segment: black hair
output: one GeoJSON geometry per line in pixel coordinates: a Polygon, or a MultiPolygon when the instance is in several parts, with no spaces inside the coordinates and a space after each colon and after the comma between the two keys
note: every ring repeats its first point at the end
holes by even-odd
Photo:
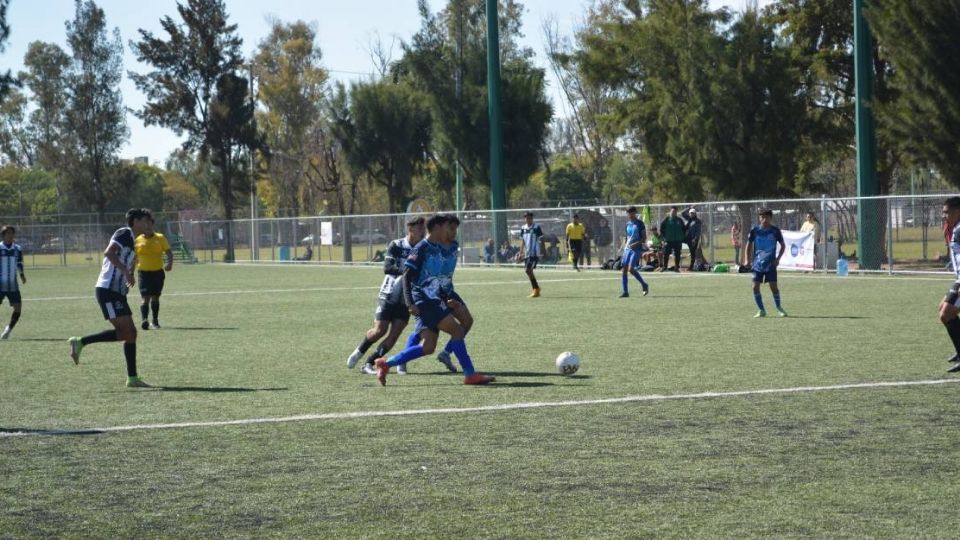
{"type": "Polygon", "coordinates": [[[523,217],[532,217],[534,216],[533,212],[529,211],[528,211],[523,214],[523,217]]]}
{"type": "Polygon", "coordinates": [[[575,214],[574,213],[573,218],[575,218],[579,219],[580,215],[579,217],[579,214],[575,214]]]}
{"type": "Polygon", "coordinates": [[[14,226],[10,225],[4,225],[0,230],[0,235],[6,234],[7,232],[14,233],[15,235],[16,230],[14,226]]]}
{"type": "Polygon", "coordinates": [[[637,213],[637,209],[635,206],[631,206],[627,208],[627,213],[637,213]]]}
{"type": "Polygon", "coordinates": [[[772,218],[773,214],[772,210],[768,208],[761,208],[758,212],[759,217],[760,216],[767,216],[772,218]]]}
{"type": "Polygon", "coordinates": [[[955,209],[960,207],[960,197],[951,197],[947,199],[944,203],[944,205],[951,209],[955,209]]]}
{"type": "Polygon", "coordinates": [[[677,211],[679,210],[677,206],[671,206],[670,209],[672,211],[677,211]]]}
{"type": "Polygon", "coordinates": [[[422,216],[417,216],[407,221],[406,226],[411,227],[409,226],[414,226],[423,225],[426,221],[424,217],[422,216]]]}
{"type": "Polygon", "coordinates": [[[427,219],[426,223],[426,227],[428,232],[433,230],[437,226],[445,224],[447,221],[447,215],[443,214],[436,214],[427,219]]]}
{"type": "Polygon", "coordinates": [[[144,208],[132,208],[126,212],[126,216],[127,222],[129,227],[132,227],[135,220],[145,218],[153,220],[152,212],[148,209],[144,208]]]}

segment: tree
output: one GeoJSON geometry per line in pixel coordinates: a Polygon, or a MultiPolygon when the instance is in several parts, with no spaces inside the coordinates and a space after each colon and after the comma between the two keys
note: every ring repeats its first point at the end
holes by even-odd
{"type": "Polygon", "coordinates": [[[956,29],[960,22],[960,0],[916,0],[909,2],[885,0],[871,0],[866,11],[867,18],[884,57],[888,59],[897,76],[890,83],[898,92],[897,100],[878,104],[878,124],[886,139],[899,147],[915,162],[935,167],[955,186],[960,186],[960,73],[953,62],[960,56],[960,42],[956,38],[956,29]]]}
{"type": "Polygon", "coordinates": [[[29,43],[24,59],[25,71],[18,75],[32,94],[32,101],[35,108],[29,115],[29,133],[34,156],[34,163],[50,171],[59,171],[64,165],[63,160],[66,141],[65,131],[67,104],[67,75],[72,65],[70,56],[56,44],[37,41],[29,43]]]}
{"type": "Polygon", "coordinates": [[[593,188],[593,183],[588,180],[576,163],[569,158],[563,158],[552,164],[546,176],[546,195],[551,203],[558,202],[575,205],[579,202],[587,201],[594,202],[598,197],[600,193],[593,188]]]}
{"type": "Polygon", "coordinates": [[[361,83],[351,87],[350,98],[351,137],[343,141],[346,156],[354,171],[368,175],[369,179],[383,186],[387,192],[389,213],[400,213],[408,201],[414,175],[424,166],[431,141],[431,118],[424,96],[407,85],[385,80],[373,83],[361,83]]]}
{"type": "MultiPolygon", "coordinates": [[[[5,48],[5,41],[9,38],[10,28],[6,19],[6,15],[9,4],[9,0],[0,0],[0,52],[3,52],[5,48]]],[[[8,70],[4,73],[0,73],[0,104],[4,100],[10,90],[18,85],[18,81],[13,77],[11,71],[8,70]]]]}
{"type": "Polygon", "coordinates": [[[139,30],[141,41],[131,44],[139,61],[153,66],[154,71],[146,74],[130,74],[137,87],[147,95],[148,101],[137,114],[148,125],[157,125],[171,128],[179,135],[187,135],[183,148],[189,151],[198,150],[203,158],[209,157],[220,173],[216,188],[221,198],[226,227],[227,261],[234,261],[234,248],[231,222],[233,216],[235,191],[244,187],[234,184],[239,164],[236,153],[241,145],[248,141],[252,127],[238,124],[241,120],[252,123],[252,109],[245,104],[246,86],[239,84],[243,79],[235,75],[243,63],[240,51],[242,40],[236,33],[236,25],[229,24],[224,2],[220,0],[188,0],[176,6],[183,23],[178,25],[169,15],[161,19],[161,25],[169,38],[164,40],[143,29],[139,30]]]}
{"type": "Polygon", "coordinates": [[[8,94],[6,99],[0,102],[0,165],[8,164],[23,167],[30,167],[34,160],[34,153],[25,119],[28,100],[25,95],[16,89],[12,89],[8,94]]]}
{"type": "Polygon", "coordinates": [[[66,74],[66,95],[65,126],[71,148],[67,154],[71,174],[66,176],[69,186],[81,199],[94,206],[101,224],[106,224],[105,214],[110,200],[118,185],[111,181],[110,169],[117,163],[117,153],[129,136],[125,120],[125,111],[119,86],[122,78],[122,43],[118,29],[114,29],[112,39],[108,37],[104,12],[91,0],[75,0],[75,19],[66,23],[67,37],[73,60],[66,74]]]}
{"type": "Polygon", "coordinates": [[[274,185],[279,196],[278,205],[292,216],[300,215],[305,190],[310,184],[305,181],[310,169],[308,154],[310,142],[309,131],[320,118],[328,74],[320,65],[321,52],[316,43],[316,30],[302,20],[287,24],[274,20],[269,36],[260,43],[253,64],[259,83],[259,97],[266,110],[257,113],[257,122],[270,149],[269,180],[274,185]]]}
{"type": "MultiPolygon", "coordinates": [[[[427,96],[433,120],[434,143],[431,154],[441,168],[453,169],[452,159],[456,156],[464,171],[466,184],[487,184],[489,177],[489,134],[486,81],[486,58],[484,0],[449,0],[446,8],[437,16],[432,15],[425,1],[418,2],[423,26],[410,42],[403,45],[404,56],[394,67],[395,77],[403,78],[427,96]]],[[[502,78],[502,102],[504,162],[504,179],[508,188],[527,182],[542,160],[552,109],[545,95],[545,73],[532,64],[533,52],[518,45],[522,7],[517,1],[505,0],[500,11],[500,23],[502,78]]],[[[445,173],[443,177],[452,179],[453,174],[445,173]]]]}

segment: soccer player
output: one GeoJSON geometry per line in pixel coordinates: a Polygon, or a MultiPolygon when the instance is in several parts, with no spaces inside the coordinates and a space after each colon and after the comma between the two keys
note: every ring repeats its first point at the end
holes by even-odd
{"type": "MultiPolygon", "coordinates": [[[[363,339],[347,360],[347,367],[352,369],[367,350],[385,335],[387,336],[369,357],[362,369],[363,373],[376,375],[375,359],[386,355],[393,346],[408,323],[410,315],[402,296],[402,286],[400,279],[403,273],[403,265],[415,245],[423,239],[425,232],[425,218],[417,217],[406,222],[407,236],[391,241],[387,247],[384,262],[384,272],[385,276],[378,295],[378,304],[374,316],[374,326],[367,331],[363,339]]],[[[402,370],[398,366],[398,373],[406,374],[405,365],[402,370]]]]}
{"type": "Polygon", "coordinates": [[[111,238],[105,251],[100,275],[96,285],[95,294],[104,316],[113,325],[114,329],[81,337],[69,337],[70,354],[75,364],[79,364],[80,354],[84,347],[93,343],[122,341],[128,376],[126,386],[133,388],[147,388],[151,387],[138,376],[136,361],[136,345],[137,331],[127,299],[128,289],[137,283],[133,273],[135,261],[135,238],[149,229],[149,224],[153,219],[150,211],[142,208],[129,209],[126,215],[128,226],[118,229],[111,238]]]}
{"type": "Polygon", "coordinates": [[[625,227],[625,235],[623,253],[621,258],[622,282],[622,291],[619,298],[625,298],[629,297],[628,285],[629,281],[628,273],[632,275],[640,282],[644,296],[649,295],[649,287],[640,274],[639,267],[642,263],[641,255],[646,248],[646,231],[644,222],[637,217],[637,207],[632,206],[627,209],[628,220],[625,227]]]}
{"type": "Polygon", "coordinates": [[[565,231],[569,249],[572,254],[573,266],[576,271],[580,272],[580,266],[583,262],[583,258],[584,254],[583,249],[584,239],[586,235],[586,230],[584,225],[580,222],[578,214],[574,214],[572,223],[567,224],[565,231]]]}
{"type": "Polygon", "coordinates": [[[939,312],[940,320],[945,327],[955,349],[955,353],[947,361],[955,363],[947,371],[953,373],[960,371],[960,320],[957,315],[960,311],[960,197],[950,197],[944,203],[942,210],[942,215],[945,225],[950,231],[950,255],[952,268],[957,279],[939,305],[939,312]]]}
{"type": "Polygon", "coordinates": [[[172,271],[173,259],[173,253],[170,245],[164,235],[154,230],[155,222],[151,219],[145,232],[137,237],[135,241],[135,251],[138,262],[138,270],[139,288],[142,299],[140,310],[142,318],[141,329],[160,329],[158,317],[160,304],[159,300],[165,283],[165,272],[172,271]],[[148,324],[148,313],[151,308],[153,313],[152,324],[148,324]],[[166,256],[166,264],[163,263],[162,256],[166,256]]]}
{"type": "Polygon", "coordinates": [[[785,243],[781,230],[771,224],[773,214],[771,209],[760,209],[759,214],[760,224],[751,229],[748,236],[745,265],[752,257],[753,287],[753,292],[758,311],[754,317],[759,318],[766,316],[760,289],[761,284],[765,281],[769,284],[779,316],[786,318],[787,314],[782,307],[780,293],[777,283],[777,266],[785,251],[785,243]],[[778,244],[780,249],[778,254],[777,249],[778,244]]]}
{"type": "Polygon", "coordinates": [[[533,222],[533,213],[528,211],[524,214],[525,224],[521,227],[520,234],[522,242],[519,257],[525,261],[525,270],[532,287],[532,292],[528,297],[535,298],[540,296],[541,290],[535,276],[533,271],[536,267],[539,261],[540,255],[545,252],[543,237],[543,233],[541,227],[533,222]]]}
{"type": "Polygon", "coordinates": [[[22,301],[16,277],[18,273],[23,285],[27,282],[24,272],[22,249],[18,244],[14,243],[15,229],[12,225],[4,225],[0,231],[0,276],[0,305],[6,297],[14,311],[9,322],[0,335],[0,339],[8,339],[13,329],[16,325],[21,315],[22,301]]]}
{"type": "Polygon", "coordinates": [[[455,354],[465,375],[464,384],[479,385],[491,383],[496,378],[476,372],[465,345],[464,338],[473,321],[464,301],[454,290],[452,277],[456,267],[459,247],[456,238],[459,219],[454,215],[443,214],[432,216],[427,222],[427,237],[415,246],[404,264],[405,270],[401,281],[404,300],[410,312],[416,319],[416,328],[404,351],[389,358],[379,357],[375,362],[379,382],[384,386],[390,369],[431,353],[435,350],[440,330],[450,335],[451,339],[446,348],[455,354]]]}

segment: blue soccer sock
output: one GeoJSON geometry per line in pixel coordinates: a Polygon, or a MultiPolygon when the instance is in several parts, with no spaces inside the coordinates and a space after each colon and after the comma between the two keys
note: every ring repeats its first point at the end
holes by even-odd
{"type": "Polygon", "coordinates": [[[452,339],[447,345],[456,356],[462,368],[464,375],[467,376],[474,374],[475,370],[470,357],[466,349],[465,341],[462,339],[452,339]]]}
{"type": "Polygon", "coordinates": [[[757,292],[759,293],[754,293],[754,299],[758,307],[761,311],[765,311],[764,307],[761,293],[757,292]]]}
{"type": "Polygon", "coordinates": [[[646,284],[639,271],[635,267],[631,272],[634,277],[640,282],[641,286],[646,287],[646,284]]]}
{"type": "Polygon", "coordinates": [[[773,294],[775,305],[778,310],[782,310],[781,303],[781,298],[779,293],[775,293],[777,294],[773,294]]]}
{"type": "Polygon", "coordinates": [[[387,360],[386,365],[391,367],[403,364],[423,356],[424,354],[423,348],[420,344],[415,346],[406,348],[405,350],[391,357],[387,360]]]}
{"type": "MultiPolygon", "coordinates": [[[[451,338],[448,342],[444,348],[444,351],[448,353],[454,353],[454,350],[452,344],[455,340],[451,338]]],[[[464,334],[464,339],[469,331],[465,329],[464,334]]]]}
{"type": "Polygon", "coordinates": [[[420,343],[420,335],[418,332],[414,332],[409,336],[406,344],[405,349],[411,348],[416,345],[420,343]]]}
{"type": "Polygon", "coordinates": [[[622,273],[622,292],[624,293],[628,293],[628,281],[629,283],[628,277],[626,273],[622,273]]]}

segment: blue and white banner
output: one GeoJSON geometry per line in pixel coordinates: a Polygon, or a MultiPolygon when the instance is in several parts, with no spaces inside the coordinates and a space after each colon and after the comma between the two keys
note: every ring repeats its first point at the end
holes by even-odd
{"type": "Polygon", "coordinates": [[[786,245],[785,252],[779,262],[778,269],[804,270],[810,270],[814,269],[814,252],[815,240],[813,232],[805,232],[781,230],[786,245]]]}

